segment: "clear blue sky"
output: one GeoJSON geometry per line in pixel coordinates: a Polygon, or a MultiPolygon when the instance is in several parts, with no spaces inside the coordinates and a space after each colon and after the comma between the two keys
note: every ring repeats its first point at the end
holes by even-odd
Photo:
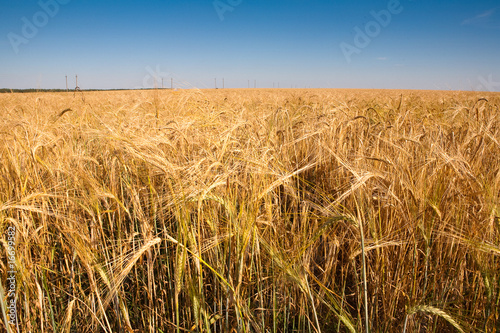
{"type": "Polygon", "coordinates": [[[71,88],[75,87],[75,73],[81,89],[154,87],[154,76],[168,88],[172,77],[176,87],[212,88],[217,77],[217,85],[234,88],[251,86],[264,87],[300,87],[489,90],[500,91],[500,3],[496,0],[467,1],[463,0],[428,1],[420,0],[359,1],[329,0],[230,0],[141,1],[73,0],[9,1],[1,0],[0,23],[0,88],[65,88],[65,75],[71,88]]]}

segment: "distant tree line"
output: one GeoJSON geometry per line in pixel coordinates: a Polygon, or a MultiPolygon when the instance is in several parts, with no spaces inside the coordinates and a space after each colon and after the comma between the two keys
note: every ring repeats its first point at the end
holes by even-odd
{"type": "Polygon", "coordinates": [[[16,93],[35,92],[62,92],[67,90],[61,89],[36,89],[32,88],[28,89],[17,89],[1,88],[0,91],[0,93],[16,93]]]}
{"type": "MultiPolygon", "coordinates": [[[[16,89],[4,88],[0,88],[0,93],[23,93],[44,92],[65,92],[68,90],[64,89],[37,89],[33,88],[25,89],[16,89]]],[[[135,90],[133,89],[83,89],[80,91],[114,91],[131,90],[135,90]]],[[[143,88],[140,90],[153,90],[156,88],[143,88]]],[[[74,90],[69,88],[68,92],[73,92],[74,90]]],[[[162,88],[165,90],[168,88],[162,88]]]]}
{"type": "MultiPolygon", "coordinates": [[[[1,88],[0,91],[0,93],[23,93],[42,92],[64,92],[67,90],[63,89],[37,89],[33,88],[27,89],[17,89],[1,88]]],[[[72,91],[74,90],[70,90],[68,91],[72,91]]]]}

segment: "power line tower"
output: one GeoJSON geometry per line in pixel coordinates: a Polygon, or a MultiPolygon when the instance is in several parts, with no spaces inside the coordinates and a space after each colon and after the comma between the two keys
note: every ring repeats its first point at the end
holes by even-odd
{"type": "Polygon", "coordinates": [[[80,91],[81,90],[79,86],[78,85],[78,75],[75,75],[76,79],[76,82],[75,91],[80,91]]]}

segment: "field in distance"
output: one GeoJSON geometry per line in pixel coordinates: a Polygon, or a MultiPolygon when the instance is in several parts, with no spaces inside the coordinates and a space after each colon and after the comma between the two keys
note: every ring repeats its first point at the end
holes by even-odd
{"type": "Polygon", "coordinates": [[[321,89],[222,89],[214,90],[167,90],[0,94],[0,225],[2,248],[0,272],[1,325],[15,332],[14,317],[22,331],[103,332],[307,332],[422,332],[492,332],[500,330],[500,93],[384,90],[321,89]],[[15,262],[15,284],[9,276],[9,262],[15,262]],[[7,240],[13,229],[15,233],[14,253],[7,240]],[[8,307],[15,294],[15,309],[8,307]]]}

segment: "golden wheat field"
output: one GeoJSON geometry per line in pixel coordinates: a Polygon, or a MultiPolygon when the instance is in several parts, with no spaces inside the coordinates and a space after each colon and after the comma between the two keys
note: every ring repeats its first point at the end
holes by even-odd
{"type": "Polygon", "coordinates": [[[500,332],[500,93],[383,90],[271,89],[171,90],[0,94],[0,153],[1,327],[8,332],[466,332],[500,332]]]}

